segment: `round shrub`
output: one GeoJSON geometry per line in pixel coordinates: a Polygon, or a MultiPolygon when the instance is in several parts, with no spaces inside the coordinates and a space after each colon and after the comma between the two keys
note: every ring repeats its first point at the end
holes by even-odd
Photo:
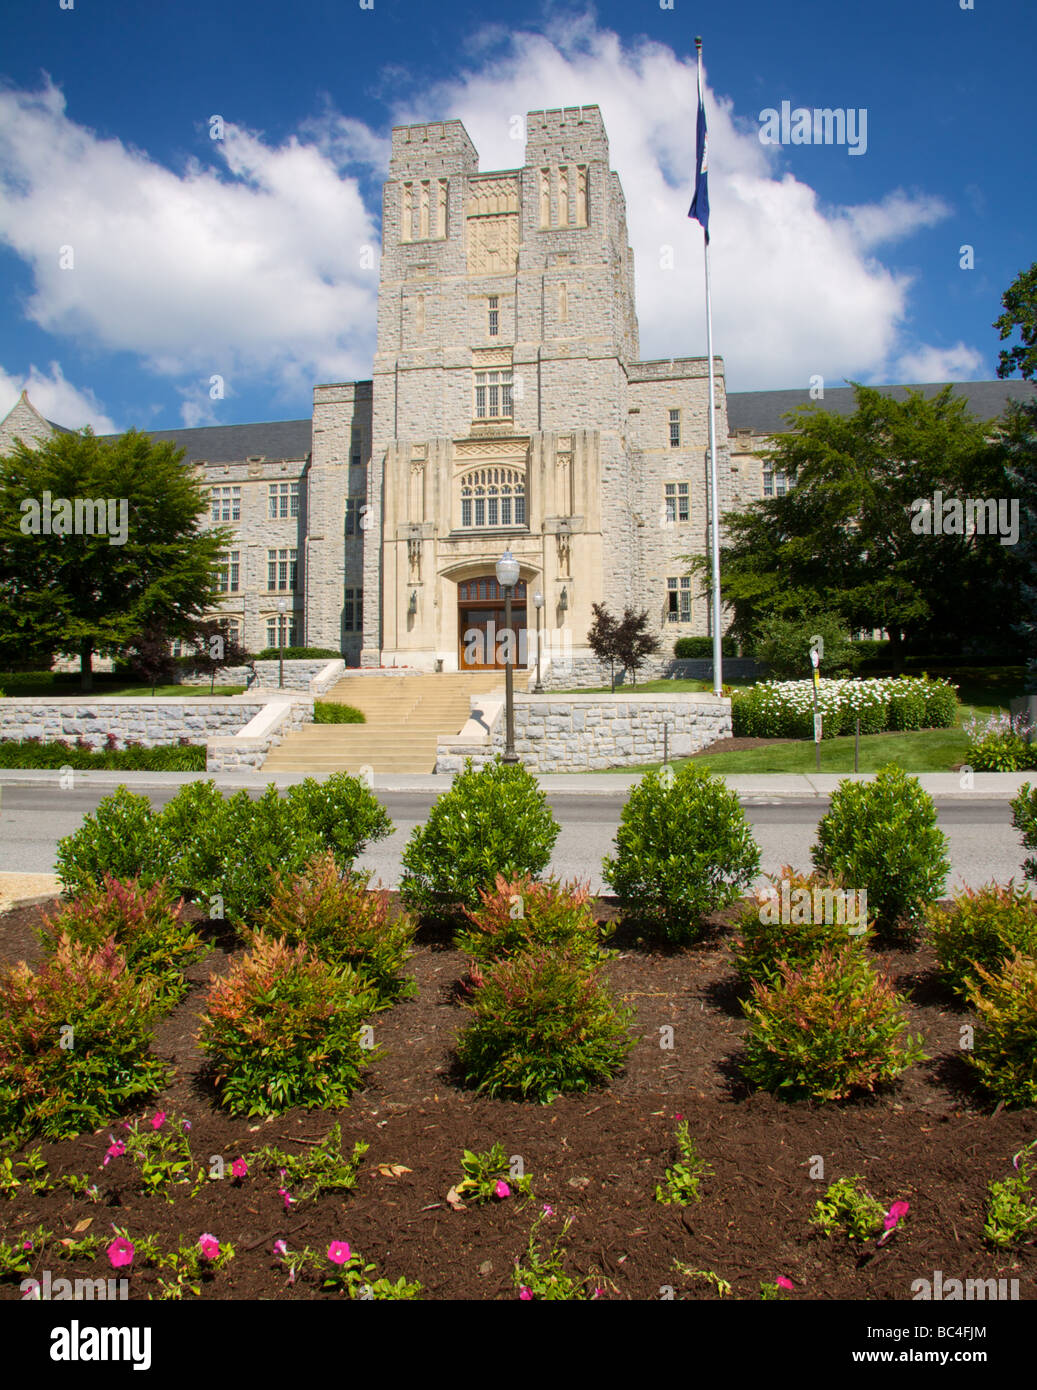
{"type": "Polygon", "coordinates": [[[760,853],[737,798],[719,776],[713,776],[693,763],[685,763],[679,770],[649,771],[633,789],[621,813],[615,855],[604,858],[602,877],[615,890],[626,913],[651,923],[672,943],[682,943],[696,939],[700,917],[735,902],[748,888],[759,869],[760,853]]]}
{"type": "Polygon", "coordinates": [[[869,906],[879,932],[888,936],[915,934],[922,909],[940,895],[951,865],[946,855],[947,839],[938,828],[936,806],[917,780],[894,765],[885,766],[868,782],[841,781],[832,795],[829,810],[820,820],[812,856],[814,865],[854,889],[867,889],[869,906]]]}
{"type": "Polygon", "coordinates": [[[1012,810],[1012,823],[1014,828],[1021,833],[1023,849],[1030,851],[1022,866],[1025,876],[1032,881],[1037,882],[1037,786],[1026,783],[1020,789],[1016,797],[1009,803],[1012,810]]]}
{"type": "Polygon", "coordinates": [[[777,986],[754,985],[751,999],[742,1004],[750,1024],[745,1039],[745,1074],[752,1084],[788,1099],[811,1098],[824,1101],[839,1100],[895,1080],[909,1065],[924,1059],[920,1038],[901,1037],[908,1024],[902,1012],[904,1002],[887,978],[878,975],[860,951],[847,949],[825,950],[802,971],[783,965],[777,986]]]}
{"type": "Polygon", "coordinates": [[[137,879],[121,881],[106,876],[102,887],[87,886],[70,904],[63,906],[54,919],[44,915],[39,934],[45,950],[52,955],[62,937],[68,937],[87,948],[98,950],[108,938],[113,938],[130,971],[143,982],[153,984],[155,1003],[161,1010],[171,1008],[187,990],[183,969],[202,956],[204,943],[183,916],[184,904],[161,882],[146,888],[137,879]]]}
{"type": "Polygon", "coordinates": [[[1037,903],[1024,887],[1016,888],[1011,879],[1006,887],[992,883],[979,890],[965,889],[955,894],[951,908],[929,907],[925,916],[927,935],[937,958],[939,974],[945,984],[963,999],[967,998],[969,984],[975,980],[975,964],[981,964],[989,971],[996,971],[1018,950],[1037,957],[1037,903]]]}
{"type": "Polygon", "coordinates": [[[526,875],[509,881],[499,874],[492,890],[480,890],[480,907],[463,911],[468,924],[455,935],[455,945],[483,965],[514,956],[519,952],[534,947],[569,950],[573,956],[591,966],[602,959],[601,941],[605,932],[599,928],[589,908],[589,887],[577,883],[561,885],[556,879],[538,883],[526,875]]]}
{"type": "Polygon", "coordinates": [[[635,1042],[628,1030],[634,1011],[616,1001],[598,979],[598,971],[588,969],[571,953],[534,948],[497,963],[487,970],[470,1006],[475,1016],[456,1041],[458,1064],[466,1083],[493,1097],[549,1102],[560,1093],[586,1090],[605,1081],[620,1069],[635,1042]]]}
{"type": "Polygon", "coordinates": [[[925,687],[925,717],[924,728],[954,728],[957,722],[958,701],[955,687],[948,682],[942,681],[927,681],[925,687]]]}
{"type": "Polygon", "coordinates": [[[366,722],[366,717],[362,711],[353,706],[333,701],[314,700],[314,722],[329,724],[358,724],[366,722]]]}
{"type": "Polygon", "coordinates": [[[219,1100],[233,1115],[277,1115],[296,1106],[333,1108],[345,1105],[360,1082],[362,1070],[377,1053],[364,1047],[363,1018],[377,1007],[377,996],[365,980],[347,965],[332,967],[312,955],[304,945],[294,947],[257,933],[251,950],[226,976],[213,978],[199,1035],[201,1049],[207,1054],[219,1100]]]}
{"type": "Polygon", "coordinates": [[[362,778],[341,771],[320,780],[309,778],[287,790],[286,800],[298,820],[314,831],[324,846],[332,851],[340,869],[348,868],[363,851],[368,843],[379,841],[391,833],[393,826],[389,815],[362,778]]]}
{"type": "Polygon", "coordinates": [[[800,969],[812,963],[824,949],[863,944],[868,939],[866,896],[847,898],[840,883],[816,872],[806,876],[785,865],[776,875],[768,875],[773,888],[758,892],[744,907],[736,923],[736,937],[733,948],[736,970],[742,983],[777,984],[782,963],[800,969]],[[857,926],[866,929],[859,935],[849,935],[857,926]],[[857,922],[858,910],[865,920],[857,922]]]}
{"type": "Polygon", "coordinates": [[[155,1009],[152,990],[127,970],[126,963],[111,936],[94,950],[64,935],[38,973],[23,961],[0,977],[0,1134],[27,1138],[37,1133],[50,1140],[73,1137],[81,1132],[95,1130],[162,1089],[169,1078],[168,1067],[150,1053],[155,1009]]]}
{"type": "Polygon", "coordinates": [[[979,1016],[975,1046],[968,1059],[985,1088],[997,1099],[1006,1103],[1030,1106],[1037,1104],[1037,959],[1017,951],[997,973],[989,972],[981,964],[976,967],[977,980],[969,986],[971,1000],[979,1016]]]}
{"type": "Polygon", "coordinates": [[[402,854],[401,894],[408,905],[422,912],[449,911],[454,905],[476,909],[480,891],[492,888],[498,874],[510,879],[523,875],[537,877],[548,864],[560,829],[536,780],[524,767],[497,759],[476,772],[468,759],[463,772],[457,774],[451,787],[433,805],[424,826],[416,826],[402,854]]]}
{"type": "Polygon", "coordinates": [[[402,977],[416,925],[408,915],[392,916],[389,892],[369,890],[370,873],[340,871],[330,850],[310,861],[301,873],[291,876],[274,871],[270,904],[258,914],[255,931],[247,931],[246,939],[255,941],[257,931],[295,946],[305,944],[318,958],[334,966],[348,964],[373,987],[383,1008],[402,995],[416,992],[412,982],[408,988],[402,977]]]}
{"type": "Polygon", "coordinates": [[[156,819],[147,796],[132,794],[125,786],[119,786],[113,793],[102,798],[93,814],[87,815],[77,832],[58,841],[56,857],[56,873],[66,893],[72,896],[102,884],[106,875],[122,880],[140,877],[154,865],[157,845],[156,819]]]}

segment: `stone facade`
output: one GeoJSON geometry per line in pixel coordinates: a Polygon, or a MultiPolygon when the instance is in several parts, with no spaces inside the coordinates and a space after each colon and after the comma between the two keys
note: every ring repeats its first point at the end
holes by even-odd
{"type": "MultiPolygon", "coordinates": [[[[515,695],[515,749],[522,766],[532,773],[566,773],[661,762],[665,754],[670,758],[684,758],[731,734],[731,701],[709,695],[649,695],[626,699],[589,695],[570,696],[563,702],[546,695],[515,695]]],[[[462,770],[468,757],[479,768],[505,751],[503,700],[489,695],[473,703],[473,717],[457,739],[441,740],[437,752],[436,772],[450,773],[462,770]]]]}
{"type": "MultiPolygon", "coordinates": [[[[235,734],[272,701],[272,697],[153,697],[95,697],[81,696],[24,699],[8,698],[0,701],[0,741],[36,738],[47,741],[84,739],[92,748],[103,748],[110,733],[120,748],[132,740],[146,747],[176,744],[182,738],[198,744],[214,734],[235,734]]],[[[312,719],[312,701],[296,698],[304,710],[308,706],[312,719]]]]}

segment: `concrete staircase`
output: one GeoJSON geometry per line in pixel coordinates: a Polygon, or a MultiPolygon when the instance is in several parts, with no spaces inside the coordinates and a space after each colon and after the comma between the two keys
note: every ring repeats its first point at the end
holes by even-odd
{"type": "Polygon", "coordinates": [[[338,771],[357,772],[368,766],[376,773],[431,773],[435,768],[437,737],[458,734],[470,715],[470,696],[504,688],[504,671],[397,676],[345,676],[322,698],[330,702],[349,704],[364,712],[366,724],[310,724],[290,734],[272,750],[263,765],[263,771],[306,772],[319,777],[338,771]]]}

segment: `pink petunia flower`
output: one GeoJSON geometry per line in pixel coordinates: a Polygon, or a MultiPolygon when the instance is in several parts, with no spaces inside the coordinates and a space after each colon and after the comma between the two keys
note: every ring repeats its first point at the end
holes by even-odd
{"type": "Polygon", "coordinates": [[[286,1243],[283,1239],[280,1239],[274,1243],[273,1253],[279,1256],[287,1256],[288,1250],[286,1243]]]}
{"type": "Polygon", "coordinates": [[[880,1239],[880,1244],[884,1242],[896,1227],[902,1217],[906,1215],[910,1209],[908,1201],[898,1201],[893,1203],[884,1218],[885,1233],[880,1239]]]}
{"type": "Polygon", "coordinates": [[[554,1211],[553,1207],[548,1204],[545,1204],[542,1209],[545,1216],[554,1216],[554,1211]]]}
{"type": "Polygon", "coordinates": [[[103,1166],[107,1165],[112,1159],[120,1156],[125,1153],[126,1147],[125,1143],[121,1140],[116,1140],[111,1136],[112,1142],[103,1160],[103,1166]]]}
{"type": "Polygon", "coordinates": [[[202,1255],[205,1259],[214,1260],[219,1256],[219,1240],[210,1233],[203,1233],[199,1238],[198,1244],[201,1250],[202,1255]]]}
{"type": "Polygon", "coordinates": [[[191,1123],[186,1120],[183,1123],[183,1129],[188,1133],[191,1129],[191,1123]]]}
{"type": "Polygon", "coordinates": [[[156,1130],[160,1129],[164,1123],[166,1118],[166,1112],[156,1112],[156,1114],[152,1120],[152,1127],[156,1130]]]}
{"type": "Polygon", "coordinates": [[[328,1251],[328,1258],[333,1262],[340,1265],[346,1263],[350,1258],[350,1246],[346,1242],[335,1241],[330,1244],[328,1251]]]}
{"type": "Polygon", "coordinates": [[[776,1280],[776,1284],[778,1288],[789,1291],[793,1290],[794,1286],[791,1280],[784,1276],[779,1276],[776,1280]]]}
{"type": "Polygon", "coordinates": [[[528,1286],[521,1286],[519,1292],[519,1298],[523,1301],[529,1301],[533,1299],[533,1294],[531,1290],[528,1286]]]}
{"type": "Polygon", "coordinates": [[[234,1177],[238,1178],[242,1178],[247,1175],[248,1171],[247,1161],[243,1158],[239,1158],[232,1163],[231,1170],[234,1177]]]}
{"type": "Polygon", "coordinates": [[[501,1199],[507,1198],[511,1192],[509,1185],[500,1178],[496,1183],[494,1191],[497,1197],[501,1199]]]}
{"type": "Polygon", "coordinates": [[[111,1243],[107,1249],[107,1253],[111,1264],[115,1268],[120,1268],[132,1264],[135,1252],[135,1247],[126,1237],[119,1237],[111,1243]]]}
{"type": "Polygon", "coordinates": [[[678,1113],[675,1117],[676,1121],[680,1122],[684,1118],[682,1114],[678,1113]]]}
{"type": "Polygon", "coordinates": [[[24,1241],[23,1244],[23,1250],[31,1251],[33,1248],[33,1243],[30,1241],[24,1241]]]}
{"type": "Polygon", "coordinates": [[[290,1210],[290,1204],[296,1200],[282,1187],[278,1189],[279,1196],[280,1194],[284,1201],[286,1211],[290,1210]]]}

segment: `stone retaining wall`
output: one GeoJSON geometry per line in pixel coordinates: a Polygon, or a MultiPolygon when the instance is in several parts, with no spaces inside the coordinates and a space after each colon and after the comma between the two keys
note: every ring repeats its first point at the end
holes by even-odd
{"type": "MultiPolygon", "coordinates": [[[[560,661],[542,676],[542,683],[546,690],[555,691],[610,685],[610,666],[593,657],[573,656],[567,666],[560,661]]],[[[656,657],[649,659],[637,673],[637,685],[664,678],[711,680],[713,672],[712,658],[681,659],[656,657]]],[[[751,658],[725,657],[722,663],[722,679],[752,679],[762,674],[762,668],[751,658]]],[[[616,689],[637,691],[628,674],[617,666],[616,675],[616,689]]]]}
{"type": "Polygon", "coordinates": [[[75,741],[81,738],[95,749],[106,747],[107,734],[113,734],[120,748],[132,740],[146,747],[176,744],[183,738],[198,744],[215,734],[233,734],[245,726],[268,702],[268,697],[141,697],[89,696],[81,695],[43,698],[8,698],[0,700],[0,740],[40,739],[45,742],[59,740],[75,741]]]}
{"type": "Polygon", "coordinates": [[[225,771],[247,767],[260,768],[271,750],[288,734],[313,721],[313,700],[295,695],[268,699],[250,721],[231,737],[217,737],[208,739],[206,767],[209,772],[225,771]]]}
{"type": "MultiPolygon", "coordinates": [[[[731,734],[731,700],[714,698],[711,694],[649,695],[634,697],[575,695],[563,700],[547,695],[515,694],[515,750],[521,762],[531,773],[576,772],[662,761],[665,747],[670,759],[686,757],[731,734]]],[[[456,739],[441,740],[437,748],[436,772],[461,771],[467,756],[479,768],[505,750],[504,700],[497,696],[472,698],[472,717],[456,739]]]]}

